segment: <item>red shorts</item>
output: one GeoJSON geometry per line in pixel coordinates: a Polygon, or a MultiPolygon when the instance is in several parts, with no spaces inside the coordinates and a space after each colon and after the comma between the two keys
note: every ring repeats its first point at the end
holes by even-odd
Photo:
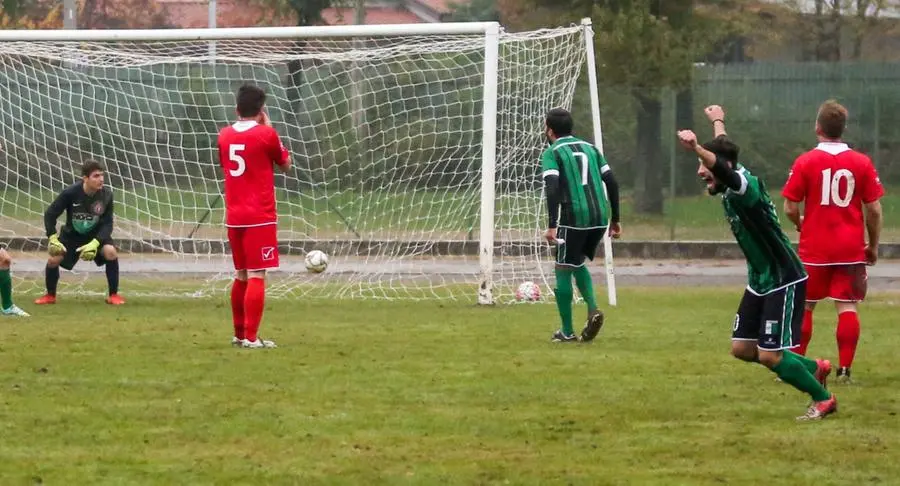
{"type": "Polygon", "coordinates": [[[262,226],[244,227],[228,227],[228,240],[231,248],[234,266],[236,270],[246,270],[250,271],[277,268],[279,264],[279,258],[276,223],[262,226]]]}
{"type": "Polygon", "coordinates": [[[865,299],[867,288],[867,274],[865,264],[853,264],[849,265],[804,265],[809,276],[807,287],[806,300],[812,302],[828,299],[845,302],[859,302],[865,299]]]}

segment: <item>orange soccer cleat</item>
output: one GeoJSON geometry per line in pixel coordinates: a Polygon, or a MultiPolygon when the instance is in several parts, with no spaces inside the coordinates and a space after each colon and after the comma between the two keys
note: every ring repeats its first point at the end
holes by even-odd
{"type": "Polygon", "coordinates": [[[825,359],[816,359],[817,369],[814,375],[818,382],[819,381],[822,386],[827,388],[827,378],[832,371],[832,366],[830,361],[825,359]]]}
{"type": "Polygon", "coordinates": [[[121,295],[115,294],[113,294],[106,298],[106,303],[110,305],[122,305],[126,303],[125,299],[120,296],[121,295]]]}
{"type": "Polygon", "coordinates": [[[56,296],[54,295],[47,294],[35,300],[34,303],[37,305],[42,305],[55,304],[56,302],[56,296]]]}

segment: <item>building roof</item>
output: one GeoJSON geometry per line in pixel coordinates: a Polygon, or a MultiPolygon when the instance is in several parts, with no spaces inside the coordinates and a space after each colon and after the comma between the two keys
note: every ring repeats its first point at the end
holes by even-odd
{"type": "MultiPolygon", "coordinates": [[[[407,0],[397,3],[378,1],[367,2],[365,24],[399,24],[433,22],[439,21],[452,10],[451,5],[455,3],[463,3],[467,0],[407,0]]],[[[217,0],[217,27],[244,27],[264,25],[275,26],[294,25],[292,17],[274,19],[258,8],[248,8],[242,5],[244,0],[217,0]]],[[[171,25],[180,28],[195,28],[208,26],[208,0],[157,0],[167,11],[171,25]]],[[[353,8],[330,8],[323,11],[323,20],[330,25],[348,25],[354,23],[355,16],[353,8]]]]}
{"type": "MultiPolygon", "coordinates": [[[[367,7],[366,14],[364,23],[369,25],[386,24],[397,24],[420,23],[423,21],[417,15],[403,8],[391,7],[367,7]]],[[[330,25],[351,25],[355,23],[355,9],[351,8],[330,8],[322,12],[323,20],[330,25]]]]}

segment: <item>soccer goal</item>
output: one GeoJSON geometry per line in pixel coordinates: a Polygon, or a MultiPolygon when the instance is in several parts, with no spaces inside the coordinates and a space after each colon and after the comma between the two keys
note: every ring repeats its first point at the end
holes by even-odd
{"type": "MultiPolygon", "coordinates": [[[[592,110],[594,139],[601,141],[591,25],[588,20],[576,26],[517,33],[506,32],[496,23],[476,23],[223,29],[68,31],[0,31],[0,241],[8,244],[16,259],[15,275],[24,279],[17,291],[40,290],[46,245],[41,215],[56,193],[78,180],[78,166],[89,157],[103,162],[116,199],[114,237],[122,253],[122,291],[126,294],[208,295],[222,292],[230,284],[230,252],[225,243],[221,181],[215,142],[218,129],[234,120],[234,92],[244,82],[253,81],[267,90],[269,115],[293,157],[294,170],[276,178],[282,267],[270,276],[270,295],[343,298],[472,299],[484,304],[509,300],[520,281],[533,280],[548,290],[553,275],[549,248],[541,237],[545,222],[538,162],[544,143],[543,116],[550,107],[570,107],[583,66],[588,66],[592,104],[575,110],[592,110]],[[314,248],[328,253],[331,263],[326,273],[310,274],[303,265],[303,255],[314,248]]],[[[62,278],[60,293],[102,291],[103,278],[87,276],[100,271],[87,261],[62,278]]],[[[611,273],[611,255],[607,244],[607,270],[611,273]]],[[[591,127],[577,127],[586,136],[591,127]]]]}

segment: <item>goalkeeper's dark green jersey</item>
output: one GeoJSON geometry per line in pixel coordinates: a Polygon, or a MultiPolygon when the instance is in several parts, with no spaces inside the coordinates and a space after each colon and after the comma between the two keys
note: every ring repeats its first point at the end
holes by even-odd
{"type": "Polygon", "coordinates": [[[564,227],[583,228],[604,228],[608,226],[610,211],[603,181],[601,175],[610,169],[604,157],[594,145],[573,136],[566,136],[558,139],[543,152],[541,160],[543,176],[559,175],[560,206],[559,225],[564,227]]]}
{"type": "Polygon", "coordinates": [[[734,235],[747,260],[748,270],[748,287],[754,293],[763,295],[806,278],[805,270],[790,241],[781,228],[776,209],[767,192],[763,182],[739,165],[736,172],[740,178],[740,189],[727,189],[722,197],[725,214],[734,235]]]}

